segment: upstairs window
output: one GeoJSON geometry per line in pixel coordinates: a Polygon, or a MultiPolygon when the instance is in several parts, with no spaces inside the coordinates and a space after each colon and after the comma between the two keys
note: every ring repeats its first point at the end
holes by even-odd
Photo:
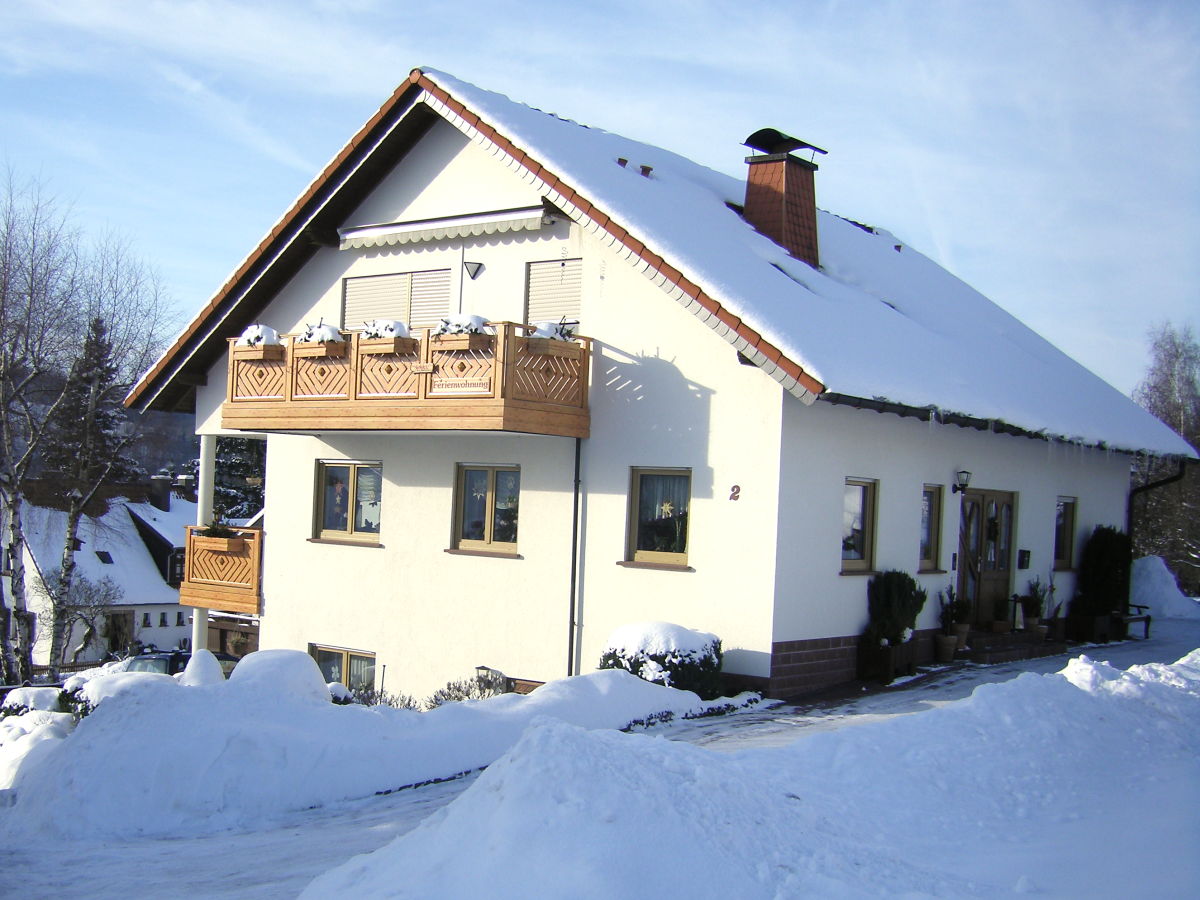
{"type": "Polygon", "coordinates": [[[872,480],[846,478],[843,497],[841,551],[842,571],[846,573],[869,572],[873,567],[876,482],[872,480]]]}
{"type": "Polygon", "coordinates": [[[381,510],[382,468],[378,462],[318,461],[317,473],[316,536],[323,539],[337,539],[370,542],[377,542],[380,529],[381,510]]]}
{"type": "Polygon", "coordinates": [[[520,469],[514,466],[491,466],[463,464],[459,466],[456,490],[455,548],[460,549],[516,553],[520,494],[520,469]]]}
{"type": "Polygon", "coordinates": [[[1073,567],[1074,536],[1076,505],[1076,498],[1058,497],[1056,505],[1056,513],[1054,539],[1054,568],[1060,570],[1067,570],[1073,567]]]}
{"type": "Polygon", "coordinates": [[[415,333],[420,329],[434,326],[450,313],[450,269],[347,278],[343,280],[343,329],[360,329],[365,322],[378,318],[404,321],[415,333]]]}
{"type": "Polygon", "coordinates": [[[632,472],[627,559],[631,561],[684,566],[688,565],[688,545],[691,473],[690,469],[662,469],[634,468],[632,472]]]}
{"type": "MultiPolygon", "coordinates": [[[[582,278],[582,259],[568,259],[533,262],[527,263],[527,284],[525,321],[529,323],[542,321],[565,322],[579,322],[581,308],[582,278]]],[[[576,325],[573,330],[578,333],[579,329],[576,325]]]]}

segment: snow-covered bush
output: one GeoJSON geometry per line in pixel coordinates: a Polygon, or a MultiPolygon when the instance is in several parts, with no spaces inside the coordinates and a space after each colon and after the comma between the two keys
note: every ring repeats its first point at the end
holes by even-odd
{"type": "Polygon", "coordinates": [[[504,693],[503,685],[495,680],[482,678],[477,676],[469,679],[449,681],[445,687],[436,691],[424,701],[425,710],[431,710],[441,706],[445,703],[466,700],[481,700],[504,693]]]}
{"type": "Polygon", "coordinates": [[[490,334],[494,333],[492,329],[486,325],[486,318],[476,315],[456,314],[442,318],[432,331],[432,335],[475,334],[490,334]]]}
{"type": "Polygon", "coordinates": [[[296,337],[296,341],[302,343],[342,343],[344,339],[337,327],[320,322],[316,325],[306,325],[305,330],[296,337]]]}
{"type": "Polygon", "coordinates": [[[377,318],[364,323],[362,337],[368,339],[409,338],[410,334],[408,327],[403,321],[377,318]]]}
{"type": "Polygon", "coordinates": [[[63,693],[58,687],[19,687],[9,692],[0,706],[0,718],[9,716],[20,715],[33,711],[62,712],[66,710],[63,700],[63,693]]]}
{"type": "Polygon", "coordinates": [[[715,635],[664,622],[648,622],[626,625],[618,628],[610,635],[598,669],[624,669],[646,681],[696,693],[703,699],[710,700],[721,696],[720,675],[722,660],[721,640],[715,635]]]}
{"type": "Polygon", "coordinates": [[[422,708],[421,703],[412,696],[403,692],[393,692],[372,688],[357,688],[352,693],[352,699],[354,703],[366,706],[384,706],[392,708],[418,711],[422,708]]]}
{"type": "Polygon", "coordinates": [[[247,326],[235,342],[235,346],[248,346],[253,347],[267,345],[280,345],[281,341],[278,332],[272,327],[259,323],[255,323],[247,326]]]}
{"type": "Polygon", "coordinates": [[[354,702],[354,694],[346,685],[340,682],[328,682],[327,686],[332,702],[337,705],[348,705],[354,702]]]}
{"type": "Polygon", "coordinates": [[[910,641],[916,626],[916,619],[922,610],[928,594],[908,573],[898,570],[889,570],[872,577],[868,584],[868,625],[863,637],[868,644],[882,646],[896,645],[910,641]]]}
{"type": "Polygon", "coordinates": [[[534,323],[535,330],[530,333],[528,337],[567,341],[573,340],[573,326],[578,323],[562,321],[558,322],[548,321],[541,321],[534,323]]]}

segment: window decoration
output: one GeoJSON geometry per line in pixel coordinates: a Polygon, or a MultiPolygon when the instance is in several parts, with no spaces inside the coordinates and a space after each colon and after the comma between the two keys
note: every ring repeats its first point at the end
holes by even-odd
{"type": "Polygon", "coordinates": [[[368,541],[377,541],[380,529],[382,482],[382,469],[380,463],[366,462],[320,461],[318,467],[317,535],[322,538],[368,541]]]}
{"type": "Polygon", "coordinates": [[[1075,527],[1076,499],[1068,497],[1057,497],[1054,539],[1054,568],[1060,570],[1066,570],[1073,568],[1074,533],[1075,527]]]}
{"type": "Polygon", "coordinates": [[[875,500],[876,482],[870,480],[847,478],[845,482],[842,519],[842,572],[870,572],[873,567],[875,500]]]}
{"type": "Polygon", "coordinates": [[[374,689],[374,679],[376,658],[374,653],[367,651],[359,651],[313,644],[309,644],[309,653],[317,663],[323,677],[327,683],[339,682],[353,691],[370,691],[374,689]]]}
{"type": "Polygon", "coordinates": [[[923,571],[939,571],[942,504],[942,485],[927,485],[923,486],[921,503],[920,546],[919,569],[923,571]]]}
{"type": "Polygon", "coordinates": [[[635,468],[632,472],[628,558],[633,561],[681,565],[687,565],[691,471],[687,469],[649,469],[635,468]]]}
{"type": "Polygon", "coordinates": [[[520,484],[520,469],[513,466],[489,466],[464,464],[459,466],[456,491],[457,499],[456,507],[455,548],[460,549],[492,550],[500,552],[516,552],[519,514],[520,484]]]}

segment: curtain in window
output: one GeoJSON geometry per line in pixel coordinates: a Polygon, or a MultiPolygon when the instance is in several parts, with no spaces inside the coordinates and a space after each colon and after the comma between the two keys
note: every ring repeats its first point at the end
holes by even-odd
{"type": "Polygon", "coordinates": [[[842,560],[865,560],[866,543],[865,522],[865,514],[867,503],[867,486],[859,484],[846,484],[844,492],[842,542],[842,560]]]}
{"type": "Polygon", "coordinates": [[[637,550],[682,553],[686,552],[687,521],[690,493],[690,477],[683,474],[640,474],[639,479],[639,498],[638,511],[637,550]]]}
{"type": "Polygon", "coordinates": [[[324,469],[322,528],[326,530],[348,531],[348,499],[350,476],[349,466],[326,465],[324,469]]]}
{"type": "Polygon", "coordinates": [[[375,665],[375,659],[371,657],[349,654],[348,675],[347,686],[352,690],[369,690],[373,688],[375,665]]]}
{"type": "Polygon", "coordinates": [[[485,527],[487,512],[488,471],[483,469],[463,469],[462,517],[460,531],[461,539],[466,540],[482,541],[486,540],[485,527]]]}
{"type": "Polygon", "coordinates": [[[515,543],[517,539],[517,529],[519,502],[520,473],[516,471],[495,471],[495,500],[492,542],[515,543]]]}
{"type": "Polygon", "coordinates": [[[379,534],[380,520],[382,473],[381,467],[358,466],[356,472],[355,522],[355,531],[379,534]]]}

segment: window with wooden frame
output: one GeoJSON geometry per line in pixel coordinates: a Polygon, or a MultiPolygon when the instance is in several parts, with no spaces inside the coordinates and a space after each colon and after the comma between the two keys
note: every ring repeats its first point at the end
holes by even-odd
{"type": "Polygon", "coordinates": [[[365,322],[378,318],[403,321],[413,330],[434,326],[450,312],[450,269],[345,278],[343,281],[343,329],[359,329],[365,322]]]}
{"type": "Polygon", "coordinates": [[[320,645],[309,643],[309,654],[316,662],[326,683],[340,682],[352,691],[373,691],[376,660],[375,653],[320,645]]]}
{"type": "Polygon", "coordinates": [[[1074,537],[1076,510],[1076,499],[1068,497],[1057,497],[1054,539],[1054,569],[1059,570],[1070,570],[1073,565],[1074,537]]]}
{"type": "Polygon", "coordinates": [[[921,503],[919,571],[938,571],[940,567],[940,548],[943,486],[926,484],[922,489],[921,503]]]}
{"type": "Polygon", "coordinates": [[[634,562],[687,566],[691,479],[691,469],[668,469],[634,468],[631,475],[627,559],[634,562]]]}
{"type": "Polygon", "coordinates": [[[843,573],[863,573],[872,571],[875,536],[875,506],[877,481],[855,478],[846,478],[844,487],[842,519],[841,568],[843,573]]]}
{"type": "Polygon", "coordinates": [[[323,460],[317,462],[315,518],[314,534],[320,539],[346,540],[367,543],[378,542],[381,514],[382,470],[379,462],[323,460]]]}
{"type": "Polygon", "coordinates": [[[520,495],[520,467],[467,464],[460,464],[457,471],[454,549],[516,554],[520,495]]]}
{"type": "Polygon", "coordinates": [[[571,329],[577,334],[581,308],[582,280],[582,260],[578,258],[531,262],[527,263],[527,281],[525,321],[530,323],[544,321],[576,323],[571,329]]]}

